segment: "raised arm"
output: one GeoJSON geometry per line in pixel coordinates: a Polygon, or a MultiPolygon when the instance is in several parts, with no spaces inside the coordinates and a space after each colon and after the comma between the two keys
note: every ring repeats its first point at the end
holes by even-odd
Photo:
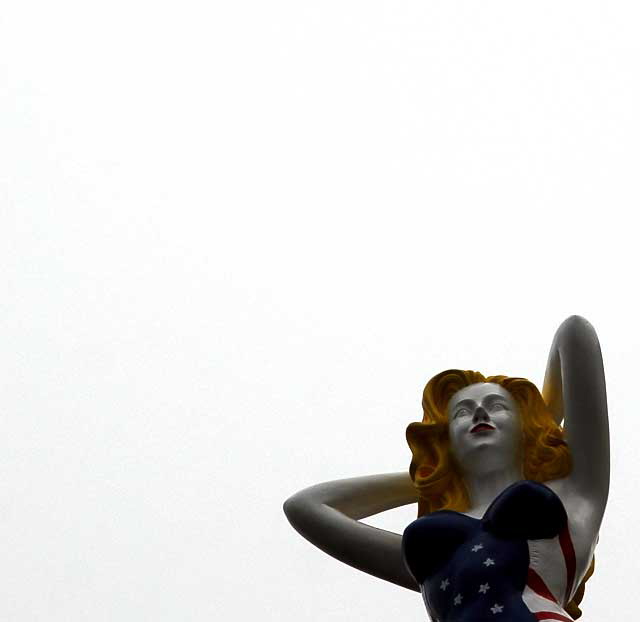
{"type": "Polygon", "coordinates": [[[284,503],[284,511],[292,526],[306,539],[330,555],[358,569],[406,588],[419,591],[417,584],[406,568],[402,559],[400,535],[363,524],[358,520],[380,512],[417,501],[417,494],[407,472],[353,478],[328,482],[305,489],[295,494],[284,503]]]}
{"type": "Polygon", "coordinates": [[[597,336],[591,324],[580,316],[572,316],[563,322],[557,331],[552,344],[544,382],[543,395],[558,420],[564,419],[565,436],[571,452],[573,468],[568,480],[572,488],[591,503],[601,519],[607,500],[609,484],[609,434],[605,380],[601,352],[597,336]]]}

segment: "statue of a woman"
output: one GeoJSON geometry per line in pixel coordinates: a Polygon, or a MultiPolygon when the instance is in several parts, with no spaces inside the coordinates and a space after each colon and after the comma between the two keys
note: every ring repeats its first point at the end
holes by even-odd
{"type": "Polygon", "coordinates": [[[447,370],[430,379],[423,394],[424,421],[408,425],[407,439],[413,455],[409,473],[374,475],[319,484],[299,492],[286,501],[284,510],[292,525],[307,539],[334,557],[370,574],[422,593],[428,612],[435,622],[454,622],[570,620],[579,616],[584,583],[593,571],[593,553],[607,500],[609,481],[609,440],[605,383],[600,348],[594,329],[585,319],[572,315],[558,329],[551,348],[542,396],[533,384],[524,379],[499,376],[485,377],[475,371],[447,370]],[[360,523],[362,518],[417,500],[419,518],[407,527],[403,536],[360,523]]]}

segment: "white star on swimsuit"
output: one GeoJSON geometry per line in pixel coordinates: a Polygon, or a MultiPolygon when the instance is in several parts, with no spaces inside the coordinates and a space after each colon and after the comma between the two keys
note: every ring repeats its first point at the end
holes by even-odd
{"type": "Polygon", "coordinates": [[[479,593],[487,594],[485,593],[490,589],[490,585],[487,583],[483,583],[485,584],[481,584],[479,588],[479,593]]]}
{"type": "Polygon", "coordinates": [[[475,545],[470,549],[475,553],[484,548],[483,546],[484,545],[480,543],[475,545]]]}
{"type": "Polygon", "coordinates": [[[497,602],[494,606],[490,608],[490,609],[493,614],[501,613],[503,610],[504,606],[500,605],[497,604],[497,602]]]}
{"type": "Polygon", "coordinates": [[[440,589],[445,591],[449,584],[449,582],[448,578],[440,582],[440,589]]]}
{"type": "Polygon", "coordinates": [[[454,604],[456,605],[460,605],[462,601],[462,595],[458,593],[454,599],[454,604]]]}
{"type": "Polygon", "coordinates": [[[488,567],[494,565],[495,565],[495,563],[493,559],[489,557],[488,558],[487,557],[483,563],[486,567],[488,567]]]}

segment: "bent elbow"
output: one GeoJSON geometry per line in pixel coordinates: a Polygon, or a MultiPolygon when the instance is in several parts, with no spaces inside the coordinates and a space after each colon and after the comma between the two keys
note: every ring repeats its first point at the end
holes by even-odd
{"type": "Polygon", "coordinates": [[[304,520],[305,512],[305,508],[308,508],[308,502],[306,502],[302,494],[298,492],[287,499],[283,505],[283,510],[289,522],[296,530],[300,531],[301,524],[304,520]]]}
{"type": "Polygon", "coordinates": [[[294,495],[285,500],[283,505],[283,509],[284,513],[289,521],[289,522],[293,524],[293,520],[296,513],[296,508],[297,504],[296,502],[295,495],[294,495]]]}
{"type": "Polygon", "coordinates": [[[587,355],[600,352],[600,346],[597,334],[591,323],[583,317],[576,315],[572,315],[563,322],[558,330],[558,335],[561,340],[559,344],[561,348],[568,348],[570,352],[582,355],[587,355]]]}
{"type": "Polygon", "coordinates": [[[595,330],[592,324],[584,317],[577,315],[571,315],[563,322],[560,329],[570,337],[577,338],[583,338],[588,337],[593,339],[595,337],[597,339],[595,330]]]}
{"type": "Polygon", "coordinates": [[[286,499],[283,505],[283,511],[289,521],[291,522],[291,518],[295,511],[296,502],[295,501],[294,496],[290,497],[286,499]]]}

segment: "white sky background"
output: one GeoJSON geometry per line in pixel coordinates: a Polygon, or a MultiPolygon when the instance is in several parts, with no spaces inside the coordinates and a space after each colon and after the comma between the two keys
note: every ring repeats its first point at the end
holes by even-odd
{"type": "MultiPolygon", "coordinates": [[[[426,379],[448,366],[525,376],[540,384],[553,331],[569,313],[587,316],[600,333],[608,380],[612,434],[612,489],[593,578],[584,601],[584,622],[634,618],[640,460],[637,387],[640,346],[636,209],[639,203],[640,9],[634,2],[214,2],[12,2],[3,5],[0,21],[0,261],[0,373],[4,432],[0,437],[0,619],[20,622],[261,620],[298,622],[424,620],[420,596],[358,572],[315,550],[290,528],[280,508],[285,498],[302,487],[329,479],[407,469],[410,456],[403,436],[407,423],[421,419],[420,394],[426,379]]],[[[371,518],[371,523],[400,532],[416,513],[412,507],[371,518]]]]}

